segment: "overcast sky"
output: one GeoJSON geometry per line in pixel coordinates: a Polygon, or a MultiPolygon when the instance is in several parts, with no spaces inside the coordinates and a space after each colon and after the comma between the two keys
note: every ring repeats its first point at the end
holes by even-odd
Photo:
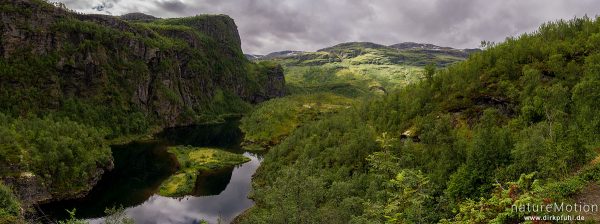
{"type": "Polygon", "coordinates": [[[242,46],[245,53],[264,54],[275,51],[288,50],[297,50],[312,51],[344,42],[355,41],[368,41],[387,45],[406,41],[427,43],[460,48],[477,48],[482,40],[501,42],[505,37],[533,31],[544,22],[560,19],[566,19],[587,15],[593,17],[600,14],[600,1],[596,0],[59,0],[72,9],[86,13],[99,13],[119,15],[131,12],[140,12],[163,18],[189,16],[200,14],[226,14],[234,18],[242,39],[242,46]]]}

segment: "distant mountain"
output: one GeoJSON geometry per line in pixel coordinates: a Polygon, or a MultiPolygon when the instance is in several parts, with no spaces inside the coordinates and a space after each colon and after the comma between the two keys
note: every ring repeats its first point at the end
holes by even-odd
{"type": "Polygon", "coordinates": [[[286,57],[295,56],[304,53],[303,51],[299,51],[285,50],[287,51],[283,51],[273,52],[268,54],[263,57],[265,59],[270,59],[275,58],[286,57]]]}
{"type": "Polygon", "coordinates": [[[405,42],[397,44],[392,45],[388,46],[394,48],[401,50],[414,50],[418,49],[435,50],[451,50],[455,48],[447,47],[441,47],[436,45],[424,43],[405,42]]]}
{"type": "Polygon", "coordinates": [[[262,58],[263,56],[264,58],[264,55],[248,54],[244,54],[245,57],[249,60],[257,60],[262,58]]]}
{"type": "Polygon", "coordinates": [[[348,43],[343,43],[335,45],[334,46],[317,50],[317,52],[335,52],[346,49],[368,49],[366,48],[373,49],[383,49],[387,48],[387,46],[379,44],[368,42],[346,42],[348,43]]]}
{"type": "Polygon", "coordinates": [[[245,54],[246,58],[250,60],[268,60],[278,58],[283,58],[287,57],[294,56],[304,53],[303,51],[296,51],[290,50],[286,50],[284,51],[279,51],[270,53],[266,55],[250,54],[245,54]]]}
{"type": "Polygon", "coordinates": [[[443,47],[431,44],[407,42],[387,46],[369,42],[348,42],[321,49],[315,52],[287,51],[274,52],[261,57],[247,57],[251,60],[275,60],[285,65],[321,65],[331,63],[346,61],[355,65],[361,64],[396,65],[401,65],[422,66],[433,63],[441,67],[466,59],[471,54],[481,50],[477,49],[456,49],[449,47],[443,47]]]}
{"type": "Polygon", "coordinates": [[[471,54],[482,50],[478,49],[457,49],[449,47],[443,47],[431,44],[424,43],[404,42],[397,44],[392,45],[388,46],[399,50],[410,51],[418,51],[426,53],[439,53],[451,55],[458,57],[462,57],[467,58],[471,54]]]}

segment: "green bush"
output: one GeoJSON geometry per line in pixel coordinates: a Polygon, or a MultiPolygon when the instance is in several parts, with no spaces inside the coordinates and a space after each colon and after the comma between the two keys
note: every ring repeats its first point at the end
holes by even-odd
{"type": "Polygon", "coordinates": [[[21,215],[21,211],[20,204],[17,198],[13,194],[10,188],[4,185],[0,181],[0,223],[24,223],[23,217],[21,215]]]}
{"type": "Polygon", "coordinates": [[[106,144],[104,138],[105,134],[97,129],[74,122],[67,119],[59,119],[50,117],[42,118],[12,119],[0,113],[0,138],[9,140],[0,143],[0,160],[9,161],[3,164],[0,175],[5,177],[19,175],[24,172],[30,172],[44,179],[53,193],[66,192],[75,192],[88,187],[89,181],[95,175],[98,169],[108,167],[111,159],[110,149],[106,144]]]}

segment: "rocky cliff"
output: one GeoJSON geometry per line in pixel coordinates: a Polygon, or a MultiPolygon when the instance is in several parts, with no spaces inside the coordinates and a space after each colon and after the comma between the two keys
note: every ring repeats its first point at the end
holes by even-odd
{"type": "Polygon", "coordinates": [[[191,123],[206,113],[227,113],[236,106],[227,105],[239,99],[249,102],[257,102],[283,95],[284,80],[281,68],[275,65],[260,65],[249,62],[242,53],[236,25],[232,19],[224,15],[202,15],[188,18],[168,19],[154,19],[128,20],[128,15],[122,18],[102,15],[87,15],[75,13],[63,8],[54,6],[39,0],[7,0],[0,4],[0,108],[2,112],[17,115],[46,113],[50,111],[66,111],[85,115],[86,108],[106,107],[124,114],[140,113],[164,127],[191,123]]]}
{"type": "MultiPolygon", "coordinates": [[[[247,60],[242,53],[238,31],[233,19],[223,15],[201,15],[187,18],[161,19],[141,14],[133,14],[120,17],[78,14],[63,7],[58,7],[41,0],[2,0],[0,4],[0,114],[20,120],[26,120],[35,117],[47,117],[59,124],[72,121],[107,134],[109,138],[147,133],[153,127],[169,127],[205,121],[224,114],[241,113],[251,104],[284,95],[285,82],[282,69],[279,65],[266,63],[253,63],[247,60]]],[[[0,142],[0,161],[13,161],[0,167],[18,167],[14,169],[0,170],[0,181],[12,187],[25,206],[37,203],[85,195],[108,167],[102,164],[106,158],[80,166],[71,172],[71,165],[65,168],[71,176],[77,176],[85,179],[70,182],[58,180],[61,173],[53,169],[52,175],[45,175],[38,169],[45,160],[32,160],[34,156],[40,157],[50,150],[40,143],[36,149],[28,140],[14,139],[9,142],[0,142]],[[14,145],[22,155],[18,161],[7,157],[6,150],[14,145]],[[66,190],[64,186],[70,186],[72,182],[85,183],[76,189],[66,190]]],[[[105,142],[99,141],[81,151],[70,149],[52,149],[59,152],[52,161],[76,163],[94,150],[109,154],[105,142]]],[[[13,128],[15,136],[28,136],[32,142],[38,138],[25,130],[13,128]]],[[[59,133],[50,140],[70,138],[59,133]]],[[[14,135],[2,135],[8,139],[14,135]]]]}

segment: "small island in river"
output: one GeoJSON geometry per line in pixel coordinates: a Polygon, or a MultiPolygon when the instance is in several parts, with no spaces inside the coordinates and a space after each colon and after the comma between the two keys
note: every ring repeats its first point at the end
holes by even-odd
{"type": "Polygon", "coordinates": [[[250,161],[250,159],[242,155],[212,148],[205,148],[186,146],[177,146],[173,147],[169,147],[168,151],[176,156],[176,158],[179,164],[179,168],[177,172],[161,184],[159,194],[163,196],[175,197],[188,195],[192,193],[198,176],[202,172],[213,171],[238,165],[250,161]]]}

